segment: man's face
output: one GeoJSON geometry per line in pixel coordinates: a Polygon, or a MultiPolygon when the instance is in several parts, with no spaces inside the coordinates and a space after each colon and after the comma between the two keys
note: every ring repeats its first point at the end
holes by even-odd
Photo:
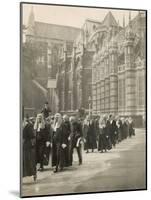
{"type": "Polygon", "coordinates": [[[91,115],[87,116],[87,121],[90,121],[91,117],[89,116],[91,115]]]}
{"type": "Polygon", "coordinates": [[[57,123],[59,118],[59,117],[56,117],[55,119],[57,123]]]}
{"type": "Polygon", "coordinates": [[[75,121],[74,117],[73,119],[70,120],[72,121],[70,121],[72,125],[75,121]]]}
{"type": "Polygon", "coordinates": [[[46,124],[50,124],[50,120],[48,118],[46,121],[46,124]]]}
{"type": "Polygon", "coordinates": [[[68,120],[68,118],[66,117],[64,117],[64,121],[67,122],[68,120]]]}
{"type": "Polygon", "coordinates": [[[43,106],[47,109],[48,108],[48,104],[46,104],[43,106]]]}
{"type": "Polygon", "coordinates": [[[41,122],[42,120],[40,116],[38,119],[38,122],[41,122]]]}

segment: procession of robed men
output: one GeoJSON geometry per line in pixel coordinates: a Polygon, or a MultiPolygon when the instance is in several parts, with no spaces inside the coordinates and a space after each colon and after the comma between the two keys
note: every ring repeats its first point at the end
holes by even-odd
{"type": "Polygon", "coordinates": [[[63,171],[73,165],[73,153],[75,148],[78,156],[78,164],[81,165],[83,161],[84,152],[82,156],[83,149],[87,153],[92,153],[97,150],[100,153],[104,153],[113,149],[111,148],[116,148],[116,145],[124,140],[129,137],[130,138],[135,135],[134,123],[131,117],[123,118],[125,117],[115,116],[111,114],[108,117],[107,115],[93,116],[90,114],[86,115],[84,119],[78,116],[68,116],[67,114],[61,115],[59,112],[54,115],[51,114],[51,110],[48,105],[48,102],[46,102],[41,112],[37,114],[36,118],[32,117],[26,116],[23,121],[23,173],[23,177],[32,176],[35,182],[37,178],[37,171],[43,172],[45,170],[45,166],[51,165],[54,173],[58,172],[63,171]]]}

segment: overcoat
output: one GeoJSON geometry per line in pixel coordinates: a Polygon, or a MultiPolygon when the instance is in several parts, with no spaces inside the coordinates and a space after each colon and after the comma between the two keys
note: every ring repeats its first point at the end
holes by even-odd
{"type": "Polygon", "coordinates": [[[23,177],[29,176],[36,175],[36,148],[35,137],[33,129],[33,126],[29,121],[23,129],[23,177]]]}

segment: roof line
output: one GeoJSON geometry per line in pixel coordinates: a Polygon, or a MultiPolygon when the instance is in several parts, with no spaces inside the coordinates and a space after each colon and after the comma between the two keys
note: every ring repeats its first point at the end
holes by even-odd
{"type": "Polygon", "coordinates": [[[70,39],[66,40],[61,39],[50,37],[48,37],[36,35],[35,37],[41,39],[55,40],[59,41],[63,43],[65,42],[63,41],[71,42],[75,41],[70,39]]]}
{"type": "Polygon", "coordinates": [[[65,25],[56,24],[45,22],[35,21],[35,23],[39,23],[46,24],[50,25],[59,26],[70,28],[71,28],[75,29],[80,30],[81,28],[71,26],[65,25]]]}
{"type": "Polygon", "coordinates": [[[85,21],[90,21],[102,24],[102,22],[98,20],[88,18],[87,17],[85,21]]]}

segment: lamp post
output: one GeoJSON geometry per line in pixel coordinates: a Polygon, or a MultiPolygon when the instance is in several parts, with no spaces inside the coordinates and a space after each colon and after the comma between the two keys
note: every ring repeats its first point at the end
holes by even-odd
{"type": "Polygon", "coordinates": [[[48,47],[48,78],[52,78],[52,52],[50,47],[48,47]]]}
{"type": "Polygon", "coordinates": [[[91,98],[90,95],[88,99],[89,105],[89,117],[91,113],[91,98]]]}

